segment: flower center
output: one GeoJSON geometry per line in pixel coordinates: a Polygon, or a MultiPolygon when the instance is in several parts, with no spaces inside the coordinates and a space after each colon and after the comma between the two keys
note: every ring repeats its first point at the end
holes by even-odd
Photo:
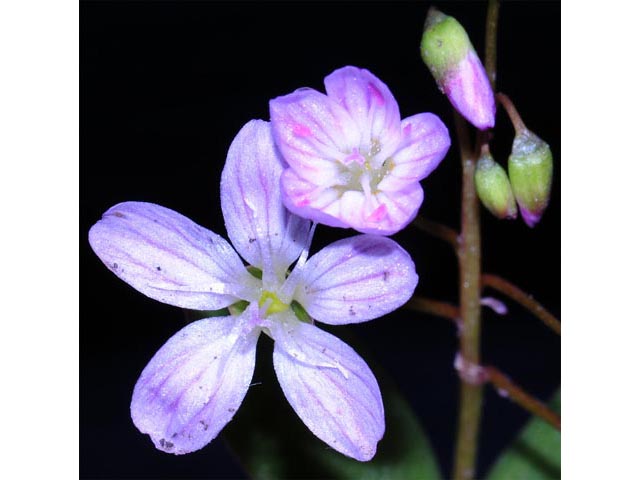
{"type": "Polygon", "coordinates": [[[263,291],[258,301],[258,304],[261,309],[266,305],[266,309],[265,314],[267,316],[275,313],[279,313],[284,311],[288,309],[289,305],[283,302],[279,299],[275,293],[268,291],[263,291]]]}
{"type": "Polygon", "coordinates": [[[378,185],[393,167],[393,160],[390,156],[382,161],[377,157],[381,150],[381,146],[378,139],[372,139],[370,146],[369,151],[363,154],[360,150],[354,148],[352,152],[346,156],[344,160],[340,163],[340,176],[343,180],[342,184],[336,186],[340,191],[341,194],[350,190],[364,192],[367,197],[378,192],[378,185]]]}

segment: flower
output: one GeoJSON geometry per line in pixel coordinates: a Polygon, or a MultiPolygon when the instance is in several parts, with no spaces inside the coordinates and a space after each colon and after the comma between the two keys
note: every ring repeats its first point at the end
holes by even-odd
{"type": "Polygon", "coordinates": [[[397,103],[387,86],[367,70],[348,66],[335,71],[324,79],[327,96],[313,89],[304,88],[270,101],[270,112],[275,141],[288,166],[281,178],[284,204],[295,214],[333,227],[352,228],[360,232],[388,235],[396,233],[414,219],[423,200],[423,191],[419,181],[429,175],[444,157],[450,145],[448,130],[436,115],[424,112],[401,120],[397,103]]]}
{"type": "Polygon", "coordinates": [[[464,28],[455,18],[445,15],[434,7],[430,7],[428,14],[421,43],[421,53],[423,60],[433,75],[441,91],[445,93],[449,100],[457,111],[478,129],[485,130],[494,126],[496,109],[493,91],[486,72],[464,28]]]}
{"type": "Polygon", "coordinates": [[[285,397],[308,428],[319,438],[338,451],[363,462],[372,458],[384,431],[384,410],[377,380],[363,359],[341,340],[315,326],[313,319],[334,325],[367,321],[396,309],[410,298],[418,281],[410,255],[391,239],[364,234],[332,243],[307,260],[313,229],[308,221],[291,214],[281,204],[279,182],[283,167],[275,149],[268,122],[251,121],[241,129],[230,147],[221,182],[221,205],[230,241],[249,266],[245,264],[227,241],[174,211],[151,203],[127,202],[111,207],[89,232],[90,243],[97,255],[116,275],[147,296],[172,305],[195,310],[214,310],[229,307],[237,314],[192,322],[168,340],[144,369],[134,389],[131,407],[132,420],[140,431],[149,435],[158,449],[178,455],[194,451],[208,444],[233,417],[249,388],[254,369],[257,340],[262,331],[274,340],[273,364],[285,397]]]}

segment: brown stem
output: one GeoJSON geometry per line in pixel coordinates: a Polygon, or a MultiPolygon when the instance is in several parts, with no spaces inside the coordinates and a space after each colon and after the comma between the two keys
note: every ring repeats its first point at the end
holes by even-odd
{"type": "Polygon", "coordinates": [[[496,93],[496,99],[500,102],[507,112],[509,116],[516,133],[520,133],[527,130],[526,126],[522,120],[518,112],[510,98],[506,95],[502,93],[496,93]]]}
{"type": "Polygon", "coordinates": [[[415,296],[406,303],[405,307],[413,310],[450,319],[456,322],[460,319],[460,311],[458,307],[449,303],[439,301],[415,296]]]}
{"type": "Polygon", "coordinates": [[[559,320],[531,296],[507,280],[499,276],[491,274],[482,274],[482,282],[483,286],[491,287],[509,297],[523,306],[534,314],[546,325],[559,335],[561,334],[561,324],[559,320]]]}
{"type": "Polygon", "coordinates": [[[554,427],[559,431],[561,426],[560,416],[544,404],[526,392],[493,366],[486,366],[483,370],[487,377],[487,380],[492,383],[500,395],[506,396],[525,409],[535,415],[541,418],[554,427]]]}
{"type": "Polygon", "coordinates": [[[413,223],[416,227],[430,235],[448,243],[457,251],[458,247],[458,235],[456,231],[449,227],[427,219],[421,216],[417,216],[413,223]]]}

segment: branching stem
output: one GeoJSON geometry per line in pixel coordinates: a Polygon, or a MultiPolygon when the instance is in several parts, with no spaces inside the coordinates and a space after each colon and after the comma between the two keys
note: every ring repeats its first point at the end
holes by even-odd
{"type": "Polygon", "coordinates": [[[530,295],[523,291],[515,285],[503,278],[499,276],[491,274],[482,274],[482,285],[490,287],[502,293],[517,302],[537,316],[541,321],[559,335],[561,334],[561,322],[530,295]]]}
{"type": "Polygon", "coordinates": [[[525,409],[535,415],[541,418],[558,430],[560,430],[561,421],[560,416],[544,404],[526,392],[496,368],[491,366],[483,367],[488,382],[492,383],[500,395],[506,396],[525,409]]]}
{"type": "Polygon", "coordinates": [[[419,229],[430,235],[446,242],[452,246],[457,253],[458,247],[458,234],[454,229],[439,223],[427,219],[419,215],[413,222],[413,225],[419,229]]]}
{"type": "Polygon", "coordinates": [[[413,296],[404,307],[420,312],[438,316],[449,319],[457,323],[460,317],[460,311],[458,307],[449,303],[425,298],[416,296],[413,296]]]}

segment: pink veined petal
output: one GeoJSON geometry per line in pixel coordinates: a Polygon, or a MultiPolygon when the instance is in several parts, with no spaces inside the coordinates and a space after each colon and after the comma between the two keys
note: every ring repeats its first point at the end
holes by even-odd
{"type": "Polygon", "coordinates": [[[135,386],[131,404],[131,416],[136,427],[143,433],[149,434],[157,449],[170,453],[183,454],[198,450],[208,444],[232,418],[242,402],[250,385],[254,369],[256,346],[260,330],[251,327],[249,315],[256,315],[255,310],[247,309],[241,317],[220,317],[201,320],[190,324],[174,335],[156,354],[145,368],[135,386]]]}
{"type": "Polygon", "coordinates": [[[283,196],[283,201],[286,207],[294,214],[307,219],[330,226],[344,228],[350,227],[338,218],[340,195],[336,189],[331,187],[321,187],[307,181],[301,177],[291,168],[286,168],[281,177],[281,185],[283,196]]]}
{"type": "Polygon", "coordinates": [[[366,363],[353,349],[337,338],[310,324],[297,322],[293,328],[280,330],[274,337],[275,342],[273,358],[276,374],[286,398],[306,426],[320,439],[332,448],[345,455],[360,461],[368,461],[375,455],[378,441],[382,438],[385,429],[383,404],[377,381],[366,363]],[[300,345],[307,356],[318,360],[319,366],[301,361],[294,356],[298,352],[287,347],[291,345],[300,345]],[[295,336],[295,341],[282,341],[282,335],[295,336]],[[340,368],[324,365],[336,363],[340,368]]]}
{"type": "Polygon", "coordinates": [[[380,317],[398,308],[408,301],[414,291],[418,281],[414,263],[408,253],[394,241],[388,238],[375,235],[360,235],[332,243],[311,257],[304,267],[301,283],[305,286],[299,289],[296,299],[314,319],[320,322],[335,325],[361,322],[380,317]]]}
{"type": "Polygon", "coordinates": [[[310,226],[309,221],[293,215],[284,207],[280,192],[280,176],[284,168],[273,141],[269,122],[254,120],[247,123],[236,136],[229,149],[221,181],[221,204],[227,230],[232,243],[249,264],[264,270],[270,268],[277,274],[284,276],[288,266],[297,259],[305,244],[310,226]]]}
{"type": "Polygon", "coordinates": [[[335,71],[325,78],[324,83],[328,96],[342,106],[352,117],[360,133],[359,147],[364,151],[369,151],[372,139],[377,139],[384,149],[389,148],[393,149],[400,139],[400,116],[398,104],[387,86],[368,70],[350,66],[346,66],[335,71]]]}
{"type": "Polygon", "coordinates": [[[445,93],[456,110],[471,123],[479,129],[483,130],[494,127],[496,109],[494,95],[485,70],[475,51],[471,48],[467,55],[446,77],[443,85],[445,93]]]}
{"type": "Polygon", "coordinates": [[[339,174],[337,162],[347,156],[360,143],[360,135],[357,126],[346,111],[328,97],[313,89],[300,89],[288,95],[279,97],[270,101],[270,115],[275,141],[287,164],[305,179],[318,185],[332,185],[339,174]]]}
{"type": "Polygon", "coordinates": [[[382,235],[393,235],[402,229],[414,219],[423,201],[423,190],[418,182],[408,184],[403,190],[391,192],[379,191],[368,198],[362,191],[347,191],[341,196],[339,206],[339,218],[345,223],[361,233],[368,233],[382,235]]]}
{"type": "Polygon", "coordinates": [[[135,202],[127,202],[112,206],[90,230],[89,241],[94,251],[106,266],[120,278],[145,295],[162,302],[185,308],[205,310],[223,308],[238,300],[256,281],[246,270],[237,254],[225,240],[216,234],[200,226],[177,212],[151,203],[135,202]]]}
{"type": "Polygon", "coordinates": [[[393,155],[393,166],[382,181],[378,185],[379,189],[388,192],[396,191],[404,188],[410,183],[417,182],[428,176],[439,164],[448,151],[451,142],[447,128],[436,115],[429,113],[421,113],[405,119],[401,121],[403,138],[400,148],[393,155]]]}
{"type": "Polygon", "coordinates": [[[423,190],[418,182],[412,182],[404,186],[403,190],[390,192],[380,191],[368,197],[361,191],[341,191],[337,188],[319,187],[301,178],[291,169],[286,169],[281,176],[281,182],[284,204],[293,214],[327,225],[340,228],[353,228],[362,233],[371,233],[381,235],[391,235],[398,232],[414,219],[423,201],[423,190]]]}

